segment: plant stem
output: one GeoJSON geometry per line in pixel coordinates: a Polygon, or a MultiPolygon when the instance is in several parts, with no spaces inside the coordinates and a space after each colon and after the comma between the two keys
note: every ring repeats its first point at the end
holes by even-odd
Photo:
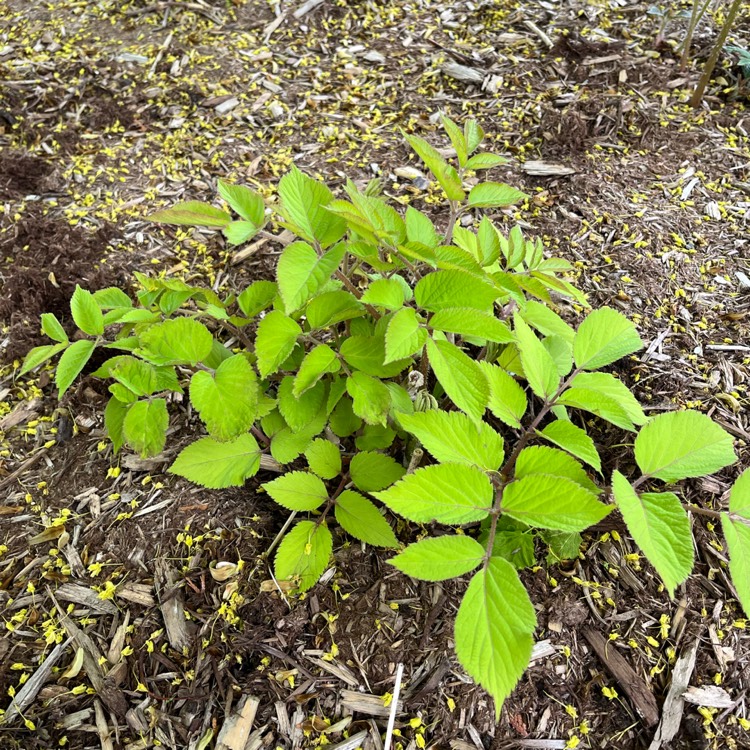
{"type": "Polygon", "coordinates": [[[447,230],[444,238],[444,242],[447,246],[451,244],[455,223],[458,217],[460,209],[459,203],[454,200],[450,200],[449,203],[450,207],[450,211],[447,230]]]}
{"type": "Polygon", "coordinates": [[[681,57],[679,65],[679,70],[684,70],[688,62],[690,49],[694,33],[698,23],[705,13],[710,0],[706,0],[699,11],[700,4],[700,0],[693,0],[693,4],[689,23],[685,38],[682,44],[681,57]]]}
{"type": "MultiPolygon", "coordinates": [[[[344,285],[358,300],[361,299],[362,295],[361,291],[355,286],[347,276],[340,271],[336,271],[335,275],[344,285]]],[[[377,321],[381,316],[373,306],[365,303],[365,307],[370,315],[377,321]]]]}

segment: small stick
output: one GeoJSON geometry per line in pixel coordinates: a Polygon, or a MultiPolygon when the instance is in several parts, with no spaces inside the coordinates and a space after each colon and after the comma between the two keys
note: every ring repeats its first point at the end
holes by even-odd
{"type": "Polygon", "coordinates": [[[387,728],[384,744],[384,750],[390,750],[393,732],[397,710],[400,692],[402,675],[403,675],[403,663],[399,663],[398,666],[395,680],[395,684],[387,728]]]}

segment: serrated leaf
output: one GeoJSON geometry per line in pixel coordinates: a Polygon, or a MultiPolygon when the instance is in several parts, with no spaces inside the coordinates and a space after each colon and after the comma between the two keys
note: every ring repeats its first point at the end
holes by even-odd
{"type": "Polygon", "coordinates": [[[496,471],[502,464],[504,457],[504,442],[502,437],[483,421],[477,424],[465,415],[457,412],[445,412],[437,409],[411,414],[400,414],[398,420],[403,427],[415,436],[435,459],[442,463],[458,463],[477,466],[487,471],[496,471]]]}
{"type": "Polygon", "coordinates": [[[324,523],[318,524],[312,521],[301,521],[286,535],[279,546],[275,560],[275,576],[279,581],[294,582],[299,592],[303,592],[311,588],[318,580],[325,570],[332,553],[333,544],[331,532],[324,523]]]}
{"type": "Polygon", "coordinates": [[[358,493],[350,490],[345,490],[336,498],[335,515],[338,522],[345,531],[357,539],[371,545],[386,548],[397,548],[399,544],[391,527],[372,502],[358,493]]]}
{"type": "Polygon", "coordinates": [[[578,389],[588,389],[612,399],[620,406],[634,424],[639,425],[645,424],[648,420],[640,405],[626,385],[609,373],[586,372],[576,375],[571,382],[571,387],[578,389]]]}
{"type": "Polygon", "coordinates": [[[108,287],[95,291],[93,294],[95,300],[102,310],[109,310],[119,308],[128,308],[132,307],[132,301],[128,295],[122,290],[117,287],[108,287]]]}
{"type": "Polygon", "coordinates": [[[326,418],[325,412],[322,408],[311,423],[298,432],[293,432],[287,425],[274,435],[271,442],[271,456],[280,463],[285,464],[294,460],[303,453],[310,445],[315,437],[319,435],[325,426],[326,418]]]}
{"type": "Polygon", "coordinates": [[[328,346],[324,344],[318,344],[304,358],[294,379],[293,395],[298,398],[316,384],[325,374],[339,372],[340,364],[335,352],[328,346]]]}
{"type": "Polygon", "coordinates": [[[166,440],[166,432],[169,422],[166,401],[161,398],[149,400],[139,401],[129,408],[123,422],[123,434],[128,445],[138,452],[142,458],[158,455],[163,450],[166,440]]]}
{"type": "Polygon", "coordinates": [[[508,343],[513,341],[513,337],[507,325],[489,313],[469,307],[442,308],[430,318],[429,325],[433,328],[446,332],[450,332],[479,338],[498,343],[508,343]]]}
{"type": "Polygon", "coordinates": [[[635,431],[635,426],[625,410],[619,403],[609,396],[589,389],[577,388],[568,388],[558,400],[558,404],[587,411],[627,431],[635,431]]]}
{"type": "Polygon", "coordinates": [[[601,473],[601,461],[593,441],[584,430],[567,421],[557,420],[548,425],[538,434],[559,447],[567,451],[581,460],[587,463],[601,473]]]}
{"type": "Polygon", "coordinates": [[[294,348],[298,337],[302,332],[301,327],[292,319],[279,310],[275,310],[268,313],[259,323],[256,336],[256,345],[257,367],[262,378],[277,372],[294,348]]]}
{"type": "Polygon", "coordinates": [[[284,419],[293,432],[299,432],[311,423],[324,405],[326,398],[326,387],[324,382],[320,382],[305,392],[298,398],[293,395],[294,380],[292,376],[286,376],[282,381],[278,389],[278,407],[284,419]]]}
{"type": "Polygon", "coordinates": [[[480,421],[489,401],[489,385],[483,370],[478,363],[467,355],[456,346],[446,341],[437,341],[427,338],[427,351],[430,364],[440,384],[454,404],[476,422],[480,421]]]}
{"type": "Polygon", "coordinates": [[[464,125],[464,135],[467,146],[467,153],[472,154],[481,143],[484,138],[485,133],[477,121],[473,119],[468,119],[464,125]]]}
{"type": "Polygon", "coordinates": [[[546,305],[534,300],[529,300],[525,304],[520,313],[524,320],[539,331],[543,336],[557,336],[572,344],[576,335],[576,331],[546,305]]]}
{"type": "Polygon", "coordinates": [[[334,478],[340,474],[342,469],[341,454],[339,448],[333,443],[326,439],[320,438],[313,441],[305,451],[305,456],[311,471],[323,479],[330,480],[334,478]]]}
{"type": "Polygon", "coordinates": [[[456,153],[460,166],[464,167],[468,157],[466,140],[464,134],[457,124],[445,114],[441,114],[441,121],[444,128],[450,139],[452,145],[456,153]]]}
{"type": "Polygon", "coordinates": [[[66,349],[63,344],[53,345],[53,349],[59,347],[64,350],[56,368],[55,381],[59,391],[58,395],[60,399],[83,369],[93,353],[95,348],[94,341],[83,339],[71,343],[66,349]]]}
{"type": "Polygon", "coordinates": [[[319,295],[310,301],[305,311],[306,318],[311,329],[327,328],[345,320],[351,320],[365,314],[365,309],[362,303],[349,292],[341,290],[333,290],[319,295]]]}
{"type": "Polygon", "coordinates": [[[350,473],[352,481],[357,488],[365,492],[372,492],[385,489],[403,477],[405,470],[396,460],[384,454],[370,451],[362,451],[354,455],[350,463],[350,473]]]}
{"type": "Polygon", "coordinates": [[[515,519],[533,527],[572,532],[581,531],[601,521],[613,509],[596,499],[596,495],[570,479],[547,475],[530,475],[513,482],[506,487],[503,494],[502,507],[503,512],[515,519]]]}
{"type": "Polygon", "coordinates": [[[490,392],[488,407],[493,415],[511,427],[517,428],[521,427],[521,420],[527,408],[527,400],[524,390],[509,373],[502,368],[482,360],[479,364],[488,380],[490,392]]]}
{"type": "Polygon", "coordinates": [[[415,310],[409,306],[400,310],[393,315],[388,323],[385,336],[385,364],[411,357],[421,351],[427,339],[427,331],[421,326],[415,310]]]}
{"type": "Polygon", "coordinates": [[[258,233],[259,229],[254,223],[247,221],[232,221],[223,227],[222,232],[230,244],[235,246],[243,244],[253,237],[258,233]]]}
{"type": "Polygon", "coordinates": [[[481,153],[473,156],[468,160],[465,166],[466,168],[471,170],[488,169],[505,164],[509,161],[505,158],[494,153],[481,153]]]}
{"type": "Polygon", "coordinates": [[[623,315],[612,308],[603,307],[593,311],[586,317],[577,330],[573,344],[575,364],[578,368],[586,370],[595,370],[612,363],[642,348],[643,344],[632,322],[623,315]]]}
{"type": "Polygon", "coordinates": [[[699,477],[714,473],[736,461],[732,437],[716,423],[700,412],[688,410],[661,414],[653,418],[642,428],[635,441],[635,456],[637,464],[643,473],[669,483],[690,477],[699,477]]]}
{"type": "Polygon", "coordinates": [[[516,315],[514,319],[514,331],[521,360],[526,378],[533,392],[538,396],[545,399],[550,399],[556,392],[560,383],[560,377],[555,363],[551,356],[534,333],[520,316],[516,315]]]}
{"type": "Polygon", "coordinates": [[[483,216],[481,220],[477,233],[477,241],[479,252],[479,258],[481,265],[485,268],[495,263],[500,256],[501,250],[500,236],[492,222],[487,216],[483,216]]]}
{"type": "Polygon", "coordinates": [[[515,478],[520,479],[526,476],[544,474],[570,479],[583,488],[596,495],[600,494],[602,490],[589,478],[581,464],[568,454],[560,450],[544,446],[532,446],[522,450],[518,456],[515,469],[515,478]]]}
{"type": "Polygon", "coordinates": [[[79,329],[90,335],[97,336],[102,335],[104,331],[104,322],[102,312],[93,295],[89,292],[76,285],[75,291],[71,298],[70,307],[73,319],[79,329]]]}
{"type": "Polygon", "coordinates": [[[439,153],[425,140],[417,136],[405,134],[405,138],[411,147],[422,160],[446,193],[449,200],[458,201],[463,201],[465,197],[460,178],[454,167],[447,163],[439,153]]]}
{"type": "Polygon", "coordinates": [[[572,349],[571,344],[559,336],[547,336],[542,340],[542,344],[554,361],[559,377],[562,378],[568,375],[573,368],[572,349]]]}
{"type": "Polygon", "coordinates": [[[483,280],[472,275],[462,270],[439,270],[425,275],[417,283],[414,290],[415,298],[418,308],[435,312],[447,308],[454,308],[459,300],[465,306],[489,312],[499,292],[483,280]]]}
{"type": "Polygon", "coordinates": [[[248,433],[230,442],[220,442],[208,437],[197,440],[182,450],[168,471],[183,477],[194,483],[210,489],[219,489],[235,486],[242,486],[246,479],[256,474],[260,465],[260,450],[253,436],[248,433]]]}
{"type": "Polygon", "coordinates": [[[750,527],[740,521],[733,521],[727,514],[722,514],[721,522],[729,553],[729,569],[732,581],[736,590],[739,601],[746,615],[750,617],[750,527]]]}
{"type": "Polygon", "coordinates": [[[65,350],[68,345],[67,341],[56,344],[52,344],[35,347],[27,353],[19,374],[23,375],[37,367],[51,358],[60,352],[65,350]]]}
{"type": "Polygon", "coordinates": [[[123,430],[125,417],[129,407],[114,397],[109,399],[104,411],[104,423],[107,434],[113,445],[113,449],[115,454],[119,452],[124,442],[123,430]]]}
{"type": "Polygon", "coordinates": [[[731,489],[729,500],[729,512],[750,519],[750,469],[746,469],[737,479],[731,489]]]}
{"type": "Polygon", "coordinates": [[[54,341],[67,344],[68,342],[68,337],[63,327],[55,315],[51,313],[45,313],[41,315],[41,326],[44,333],[54,341]]]}
{"type": "Polygon", "coordinates": [[[361,298],[361,302],[391,310],[401,310],[405,301],[404,286],[394,278],[390,279],[378,279],[372,282],[361,298]]]}
{"type": "Polygon", "coordinates": [[[623,475],[615,469],[612,479],[612,489],[615,500],[628,529],[634,540],[660,575],[671,597],[676,587],[686,579],[692,570],[694,560],[692,535],[688,516],[678,497],[672,493],[644,493],[639,496],[623,475]]]}
{"type": "Polygon", "coordinates": [[[405,215],[405,223],[407,232],[407,236],[410,243],[418,243],[432,250],[440,244],[441,238],[436,229],[431,219],[423,213],[409,205],[405,215]]]}
{"type": "Polygon", "coordinates": [[[147,217],[150,221],[173,225],[204,226],[216,228],[222,228],[231,221],[231,215],[206,203],[197,201],[188,201],[177,204],[170,208],[160,210],[147,217]]]}
{"type": "Polygon", "coordinates": [[[502,558],[492,558],[487,566],[474,575],[460,605],[455,624],[455,648],[460,663],[473,679],[488,691],[495,701],[495,713],[498,721],[504,700],[509,696],[528,665],[533,645],[532,633],[536,625],[536,615],[526,590],[512,565],[502,558]]]}
{"type": "Polygon", "coordinates": [[[507,207],[515,204],[528,197],[526,194],[509,185],[503,183],[485,182],[476,185],[470,192],[468,202],[471,207],[481,207],[486,208],[507,207]]]}
{"type": "Polygon", "coordinates": [[[261,485],[276,503],[289,510],[301,512],[314,510],[328,500],[328,493],[326,487],[319,477],[309,473],[300,471],[293,471],[285,474],[272,481],[261,485]]]}
{"type": "Polygon", "coordinates": [[[204,325],[195,320],[187,318],[176,318],[157,324],[153,325],[141,333],[140,340],[145,356],[156,364],[197,364],[210,355],[213,345],[213,337],[204,325]]]}
{"type": "Polygon", "coordinates": [[[138,396],[151,395],[158,388],[157,371],[155,367],[143,361],[131,356],[116,357],[117,362],[114,366],[109,368],[109,376],[121,383],[131,391],[138,396]]]}
{"type": "Polygon", "coordinates": [[[354,372],[346,381],[347,391],[352,398],[352,406],[353,412],[368,424],[381,424],[385,425],[391,405],[391,394],[387,387],[379,380],[362,372],[354,372]]]}
{"type": "Polygon", "coordinates": [[[457,525],[480,520],[488,515],[494,499],[494,490],[487,476],[478,468],[457,464],[440,464],[418,469],[384,491],[372,493],[377,498],[395,512],[408,519],[420,523],[435,521],[457,525]]]}
{"type": "Polygon", "coordinates": [[[262,280],[253,282],[238,296],[237,303],[244,314],[249,317],[253,317],[266,308],[271,305],[278,292],[276,284],[270,281],[262,280]]]}
{"type": "Polygon", "coordinates": [[[549,564],[556,564],[565,560],[573,560],[578,558],[582,541],[581,533],[574,532],[544,531],[541,535],[543,539],[549,547],[549,551],[547,559],[549,564]]]}
{"type": "Polygon", "coordinates": [[[241,185],[233,185],[219,179],[218,184],[218,191],[220,195],[230,206],[235,212],[243,218],[257,227],[259,227],[264,223],[265,213],[265,205],[263,199],[259,194],[248,188],[241,185]]]}
{"type": "Polygon", "coordinates": [[[340,347],[340,353],[350,366],[367,374],[379,378],[389,378],[397,375],[411,364],[411,359],[405,358],[386,362],[386,341],[385,336],[379,335],[368,336],[360,335],[352,335],[347,338],[340,347]]]}
{"type": "Polygon", "coordinates": [[[381,425],[365,425],[360,434],[355,439],[355,444],[358,450],[365,451],[382,450],[389,449],[396,437],[396,432],[389,427],[381,425]]]}
{"type": "Polygon", "coordinates": [[[345,396],[338,401],[330,416],[330,427],[334,434],[339,437],[349,437],[362,427],[363,422],[361,418],[354,413],[352,400],[349,396],[345,396]]]}
{"type": "Polygon", "coordinates": [[[276,275],[277,283],[287,314],[291,314],[300,308],[324,286],[340,263],[345,253],[345,244],[339,244],[320,257],[310,245],[304,242],[294,242],[285,248],[278,261],[276,275]]]}
{"type": "Polygon", "coordinates": [[[193,374],[189,390],[191,402],[198,412],[210,435],[221,441],[233,440],[249,430],[255,420],[258,397],[257,378],[246,358],[239,353],[223,361],[218,367],[213,378],[207,371],[199,371],[193,374]]]}
{"type": "Polygon", "coordinates": [[[441,581],[459,577],[475,569],[483,560],[485,551],[481,544],[470,537],[463,535],[448,535],[435,538],[427,538],[409,545],[399,554],[387,562],[407,575],[424,581],[441,581]]]}

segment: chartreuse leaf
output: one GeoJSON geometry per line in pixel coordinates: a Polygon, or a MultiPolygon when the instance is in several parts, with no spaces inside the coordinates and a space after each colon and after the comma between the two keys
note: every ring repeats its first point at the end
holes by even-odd
{"type": "Polygon", "coordinates": [[[314,510],[328,500],[328,493],[326,487],[319,477],[309,473],[300,471],[293,471],[285,474],[272,481],[261,485],[278,504],[287,509],[301,512],[314,510]]]}
{"type": "Polygon", "coordinates": [[[623,475],[615,469],[612,479],[612,491],[618,507],[631,535],[661,577],[671,597],[677,585],[683,582],[691,572],[694,562],[692,537],[689,519],[678,497],[672,493],[644,493],[639,496],[623,475]]]}
{"type": "Polygon", "coordinates": [[[466,164],[466,168],[472,170],[487,169],[502,165],[507,163],[507,159],[496,154],[490,153],[480,153],[469,158],[466,164]]]}
{"type": "Polygon", "coordinates": [[[333,290],[319,295],[310,301],[305,311],[306,317],[311,329],[317,329],[329,327],[345,320],[350,320],[365,314],[365,308],[357,298],[349,292],[341,290],[333,290]]]}
{"type": "Polygon", "coordinates": [[[480,469],[460,464],[438,464],[419,469],[403,478],[387,490],[372,494],[395,512],[408,519],[420,523],[435,521],[447,524],[461,524],[480,520],[488,515],[494,496],[493,487],[486,475],[480,469]]]}
{"type": "Polygon", "coordinates": [[[280,180],[278,188],[281,204],[279,211],[293,232],[309,242],[318,242],[321,246],[326,247],[339,240],[347,229],[344,219],[324,208],[334,199],[332,193],[324,184],[305,175],[295,167],[280,180]]]}
{"type": "Polygon", "coordinates": [[[635,441],[635,456],[637,464],[644,474],[669,483],[690,477],[699,477],[711,474],[736,461],[732,437],[722,428],[708,417],[696,411],[688,410],[661,414],[651,419],[641,430],[635,441]]]}
{"type": "Polygon", "coordinates": [[[403,427],[415,436],[435,459],[442,463],[459,463],[477,466],[487,471],[496,471],[504,460],[504,442],[502,437],[483,421],[478,424],[465,415],[458,412],[447,412],[436,409],[412,414],[400,414],[398,420],[403,427]]]}
{"type": "Polygon", "coordinates": [[[588,389],[612,399],[620,406],[634,424],[639,425],[645,424],[648,420],[640,405],[626,385],[609,373],[595,373],[583,372],[575,376],[571,382],[571,388],[580,389],[588,389]]]}
{"type": "Polygon", "coordinates": [[[536,625],[536,615],[526,590],[513,566],[506,560],[496,557],[490,560],[487,566],[474,575],[462,600],[455,622],[455,647],[459,661],[471,677],[494,697],[496,717],[498,721],[504,700],[509,696],[528,665],[533,645],[532,633],[536,625]]]}
{"type": "Polygon", "coordinates": [[[301,521],[286,535],[279,546],[275,560],[275,575],[278,581],[292,582],[300,593],[310,589],[318,580],[326,568],[332,553],[333,544],[331,532],[324,523],[318,523],[311,521],[301,521]]]}
{"type": "Polygon", "coordinates": [[[543,540],[548,544],[549,552],[547,559],[549,564],[556,564],[564,560],[572,560],[577,558],[579,554],[582,541],[581,533],[575,532],[546,531],[541,534],[543,540]]]}
{"type": "Polygon", "coordinates": [[[512,206],[528,196],[524,193],[504,183],[488,182],[484,182],[476,185],[471,191],[469,195],[469,205],[472,207],[483,207],[488,208],[512,206]]]}
{"type": "Polygon", "coordinates": [[[362,296],[360,300],[364,303],[385,308],[391,310],[397,310],[401,308],[406,300],[404,292],[404,286],[394,278],[389,279],[378,279],[372,282],[362,296]]]}
{"type": "Polygon", "coordinates": [[[391,527],[372,502],[355,491],[345,490],[336,498],[335,513],[336,519],[345,531],[357,539],[371,545],[386,548],[396,548],[400,545],[391,527]]]}
{"type": "Polygon", "coordinates": [[[311,423],[324,405],[326,398],[326,386],[324,382],[319,382],[313,387],[304,393],[298,398],[293,395],[294,380],[292,376],[286,376],[282,381],[278,389],[278,408],[287,424],[293,432],[299,432],[311,423]]]}
{"type": "Polygon", "coordinates": [[[170,208],[158,211],[147,217],[150,221],[174,225],[203,226],[217,228],[222,228],[232,220],[230,214],[214,207],[209,204],[197,201],[187,201],[175,205],[170,208]]]}
{"type": "Polygon", "coordinates": [[[213,337],[204,325],[195,320],[187,318],[177,318],[153,325],[141,333],[140,340],[143,351],[143,356],[157,364],[196,364],[210,355],[213,345],[213,337]]]}
{"type": "Polygon", "coordinates": [[[527,407],[527,400],[524,390],[508,372],[501,368],[486,361],[482,360],[479,364],[488,380],[490,391],[488,407],[492,414],[510,427],[519,428],[527,407]]]}
{"type": "Polygon", "coordinates": [[[509,343],[513,341],[513,337],[508,326],[491,314],[486,312],[469,307],[442,308],[430,318],[429,324],[432,328],[447,332],[457,333],[466,336],[471,336],[499,343],[509,343]]]}
{"type": "Polygon", "coordinates": [[[223,227],[222,232],[230,244],[235,245],[239,245],[246,242],[258,233],[259,229],[253,222],[245,221],[233,221],[223,227]]]}
{"type": "Polygon", "coordinates": [[[560,382],[560,377],[554,360],[531,329],[520,316],[516,315],[514,319],[514,331],[521,360],[526,378],[533,392],[541,398],[549,399],[556,393],[560,382]]]}
{"type": "Polygon", "coordinates": [[[485,133],[482,128],[476,120],[470,119],[465,122],[464,127],[464,135],[468,154],[472,154],[481,143],[483,141],[485,133]]]}
{"type": "Polygon", "coordinates": [[[630,417],[623,406],[608,395],[586,388],[568,388],[558,400],[558,404],[587,411],[598,416],[627,431],[634,431],[635,427],[630,417]]]}
{"type": "Polygon", "coordinates": [[[431,219],[423,213],[408,205],[405,216],[405,223],[409,242],[416,242],[428,248],[434,249],[440,244],[441,238],[436,229],[431,219]]]}
{"type": "Polygon", "coordinates": [[[118,453],[124,442],[124,433],[123,435],[124,422],[129,406],[116,398],[110,398],[104,411],[104,421],[106,432],[112,443],[114,452],[118,453]]]}
{"type": "Polygon", "coordinates": [[[387,562],[411,577],[427,581],[440,581],[461,576],[475,569],[484,559],[485,549],[473,538],[463,535],[448,535],[435,538],[427,538],[409,545],[399,554],[387,562]]]}
{"type": "Polygon", "coordinates": [[[386,340],[384,336],[380,335],[367,336],[363,335],[352,335],[344,341],[340,348],[340,353],[350,366],[369,375],[380,378],[388,378],[396,376],[411,363],[411,359],[405,358],[386,362],[386,340]]]}
{"type": "Polygon", "coordinates": [[[278,292],[277,285],[273,282],[265,280],[260,280],[252,283],[237,297],[237,303],[244,314],[249,317],[253,317],[266,308],[272,303],[278,292]]]}
{"type": "Polygon", "coordinates": [[[123,430],[124,437],[128,444],[144,458],[157,455],[163,450],[166,440],[166,431],[169,420],[165,398],[139,401],[131,406],[124,417],[123,430]]]}
{"type": "Polygon", "coordinates": [[[454,167],[447,163],[439,153],[425,140],[417,136],[405,134],[405,138],[411,147],[422,160],[446,193],[449,200],[456,201],[463,201],[465,197],[460,178],[454,167]]]}
{"type": "Polygon", "coordinates": [[[467,355],[456,346],[447,341],[438,341],[428,338],[427,343],[428,358],[436,377],[448,396],[458,408],[465,412],[472,420],[478,423],[481,419],[489,400],[489,385],[483,370],[478,363],[467,355]]]}
{"type": "Polygon", "coordinates": [[[249,434],[245,434],[230,442],[220,442],[208,437],[197,440],[182,450],[168,471],[183,477],[196,484],[212,489],[219,489],[235,486],[242,486],[246,479],[256,474],[260,464],[260,450],[253,436],[249,434]]]}
{"type": "Polygon", "coordinates": [[[572,353],[572,345],[559,336],[548,336],[542,340],[542,344],[554,361],[557,369],[558,374],[561,378],[567,376],[573,368],[572,353]]]}
{"type": "Polygon", "coordinates": [[[501,254],[500,238],[498,232],[492,222],[487,216],[483,216],[477,232],[477,238],[481,265],[486,268],[496,262],[501,254]]]}
{"type": "Polygon", "coordinates": [[[557,420],[548,425],[537,434],[570,453],[591,466],[601,473],[601,461],[593,441],[584,430],[567,421],[557,420]]]}
{"type": "Polygon", "coordinates": [[[350,465],[350,475],[355,486],[362,491],[371,492],[382,490],[399,480],[405,473],[405,468],[389,456],[372,451],[362,451],[353,455],[350,465]]]}
{"type": "Polygon", "coordinates": [[[571,532],[583,530],[600,521],[613,509],[596,499],[596,495],[571,479],[555,476],[539,474],[526,476],[508,485],[504,490],[502,504],[503,512],[515,519],[534,527],[571,532]]]}
{"type": "Polygon", "coordinates": [[[278,288],[288,315],[300,308],[324,286],[340,263],[345,253],[345,244],[339,244],[319,257],[313,248],[305,242],[294,242],[286,247],[279,258],[276,274],[278,288]]]}
{"type": "Polygon", "coordinates": [[[486,311],[490,311],[495,300],[499,293],[493,286],[463,270],[453,269],[435,271],[425,275],[417,283],[414,290],[415,299],[419,308],[435,312],[443,309],[456,307],[458,301],[465,306],[486,311]]]}
{"type": "Polygon", "coordinates": [[[319,344],[308,353],[303,360],[294,379],[293,395],[298,398],[314,386],[327,373],[335,373],[339,371],[340,365],[335,352],[328,346],[324,344],[319,344]]]}
{"type": "Polygon", "coordinates": [[[312,442],[305,451],[305,456],[308,462],[310,469],[318,476],[324,479],[329,480],[334,478],[340,474],[342,466],[341,455],[338,447],[331,441],[321,438],[312,441],[312,442]]]}
{"type": "Polygon", "coordinates": [[[214,377],[202,370],[194,373],[191,380],[189,392],[191,402],[198,412],[210,435],[219,440],[231,440],[248,431],[255,420],[258,400],[258,387],[255,373],[245,357],[240,353],[223,361],[216,370],[214,377]]]}
{"type": "Polygon", "coordinates": [[[351,435],[361,428],[363,423],[362,419],[354,413],[352,400],[349,396],[345,396],[337,403],[330,416],[330,426],[333,433],[339,437],[347,437],[351,435]]]}
{"type": "Polygon", "coordinates": [[[729,505],[729,512],[750,519],[750,469],[746,469],[738,478],[735,482],[730,492],[729,505]]]}
{"type": "Polygon", "coordinates": [[[54,314],[50,313],[45,313],[41,315],[41,326],[43,331],[47,336],[55,341],[68,344],[68,337],[60,322],[54,314]]]}
{"type": "Polygon", "coordinates": [[[727,514],[722,514],[721,522],[729,553],[729,567],[731,578],[736,590],[739,601],[746,615],[750,616],[750,527],[741,521],[734,521],[727,514]]]}
{"type": "MultiPolygon", "coordinates": [[[[59,392],[58,396],[60,399],[83,369],[93,353],[95,346],[94,340],[81,339],[66,347],[62,344],[52,346],[53,350],[59,348],[64,350],[56,368],[55,381],[59,392]]],[[[48,358],[46,356],[33,367],[48,358]]],[[[52,351],[49,356],[57,352],[52,351]]],[[[32,354],[38,350],[32,350],[32,354]]]]}
{"type": "MultiPolygon", "coordinates": [[[[51,358],[61,351],[65,350],[68,345],[67,341],[61,343],[46,345],[35,347],[29,351],[24,360],[20,373],[22,375],[27,373],[51,358]]],[[[88,341],[87,344],[91,344],[93,350],[93,342],[88,341]]]]}
{"type": "Polygon", "coordinates": [[[362,430],[361,434],[355,438],[355,444],[358,450],[363,451],[381,450],[388,449],[392,444],[396,437],[396,432],[389,427],[381,425],[366,425],[362,430]]]}
{"type": "Polygon", "coordinates": [[[138,396],[151,395],[157,388],[157,371],[155,367],[141,360],[128,356],[116,357],[118,362],[109,369],[108,375],[116,380],[138,396]]]}
{"type": "Polygon", "coordinates": [[[237,214],[247,221],[252,223],[255,227],[259,227],[263,224],[265,216],[265,205],[263,199],[259,194],[244,186],[240,185],[233,185],[219,179],[218,184],[218,191],[220,195],[230,206],[237,214]]]}
{"type": "Polygon", "coordinates": [[[643,344],[632,322],[623,315],[612,308],[605,307],[592,311],[580,325],[576,333],[573,343],[574,358],[577,367],[586,370],[595,370],[612,363],[642,348],[643,344]]]}
{"type": "Polygon", "coordinates": [[[73,319],[79,329],[90,335],[97,336],[103,334],[104,328],[104,324],[102,312],[93,295],[76,284],[76,288],[71,298],[70,307],[73,319]]]}
{"type": "Polygon", "coordinates": [[[122,308],[128,308],[132,307],[132,300],[124,291],[117,287],[108,287],[95,291],[93,294],[95,300],[102,310],[122,308]]]}
{"type": "Polygon", "coordinates": [[[464,134],[455,122],[444,114],[441,114],[442,125],[449,137],[452,145],[456,153],[459,163],[461,167],[465,166],[468,157],[466,140],[464,134]]]}
{"type": "Polygon", "coordinates": [[[360,417],[368,424],[386,424],[387,417],[391,404],[391,395],[386,385],[379,380],[362,372],[354,372],[346,381],[347,391],[352,398],[352,407],[354,414],[360,417]]]}
{"type": "Polygon", "coordinates": [[[575,337],[575,330],[569,325],[546,305],[534,300],[530,300],[525,303],[520,313],[524,320],[539,331],[543,336],[557,336],[572,344],[575,337]]]}
{"type": "Polygon", "coordinates": [[[563,451],[545,446],[534,446],[523,449],[520,453],[516,462],[515,477],[520,479],[526,476],[542,474],[564,477],[573,481],[583,488],[597,495],[601,493],[601,489],[589,478],[581,464],[568,454],[563,451]]]}
{"type": "Polygon", "coordinates": [[[410,307],[405,307],[394,314],[388,323],[385,336],[385,364],[410,357],[421,350],[427,339],[427,331],[422,327],[414,309],[410,307]]]}
{"type": "Polygon", "coordinates": [[[268,313],[258,325],[256,337],[256,352],[258,369],[262,379],[276,372],[294,349],[297,338],[302,332],[301,327],[292,319],[279,310],[275,310],[268,313]]]}

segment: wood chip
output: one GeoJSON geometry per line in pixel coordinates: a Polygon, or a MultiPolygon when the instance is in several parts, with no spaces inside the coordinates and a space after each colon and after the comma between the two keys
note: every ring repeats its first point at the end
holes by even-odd
{"type": "Polygon", "coordinates": [[[225,720],[216,742],[216,750],[244,750],[250,734],[260,702],[257,698],[246,695],[241,698],[235,711],[225,720]]]}
{"type": "Polygon", "coordinates": [[[157,592],[169,642],[173,649],[180,652],[189,647],[192,641],[188,628],[184,612],[184,602],[181,589],[175,586],[176,578],[173,570],[164,559],[156,560],[155,565],[157,592]]]}
{"type": "Polygon", "coordinates": [[[368,731],[364,730],[359,732],[347,739],[339,743],[326,746],[327,750],[354,750],[360,746],[366,738],[368,734],[368,731]]]}
{"type": "MultiPolygon", "coordinates": [[[[386,718],[389,716],[391,710],[389,706],[384,706],[383,696],[348,690],[342,690],[340,694],[341,701],[341,705],[349,711],[362,713],[368,716],[374,716],[386,718]]],[[[403,705],[400,700],[397,705],[397,713],[403,713],[403,705]]]]}
{"type": "Polygon", "coordinates": [[[125,600],[146,607],[153,607],[156,601],[153,595],[153,587],[147,584],[133,583],[127,583],[119,587],[116,593],[116,598],[125,600]]]}
{"type": "Polygon", "coordinates": [[[117,613],[117,608],[112,601],[101,599],[96,591],[88,587],[71,583],[67,583],[60,586],[56,591],[56,596],[61,600],[78,604],[98,614],[104,614],[113,615],[117,613]]]}
{"type": "Polygon", "coordinates": [[[294,11],[293,16],[296,20],[297,19],[301,18],[308,13],[313,10],[324,2],[324,0],[306,0],[298,9],[294,11]]]}
{"type": "Polygon", "coordinates": [[[713,685],[707,685],[699,687],[690,686],[682,695],[685,701],[696,705],[714,708],[726,708],[731,706],[735,703],[728,692],[719,686],[713,685]]]}
{"type": "Polygon", "coordinates": [[[523,163],[521,166],[524,172],[533,176],[562,176],[575,174],[576,170],[571,167],[556,163],[546,162],[539,160],[530,160],[523,163]]]}
{"type": "Polygon", "coordinates": [[[41,399],[34,399],[28,402],[21,402],[9,413],[0,420],[0,431],[6,432],[10,429],[28,421],[37,415],[42,405],[41,399]]]}
{"type": "Polygon", "coordinates": [[[485,77],[485,73],[475,68],[463,65],[453,62],[447,62],[442,65],[441,69],[444,74],[463,83],[477,85],[481,85],[485,77]]]}

